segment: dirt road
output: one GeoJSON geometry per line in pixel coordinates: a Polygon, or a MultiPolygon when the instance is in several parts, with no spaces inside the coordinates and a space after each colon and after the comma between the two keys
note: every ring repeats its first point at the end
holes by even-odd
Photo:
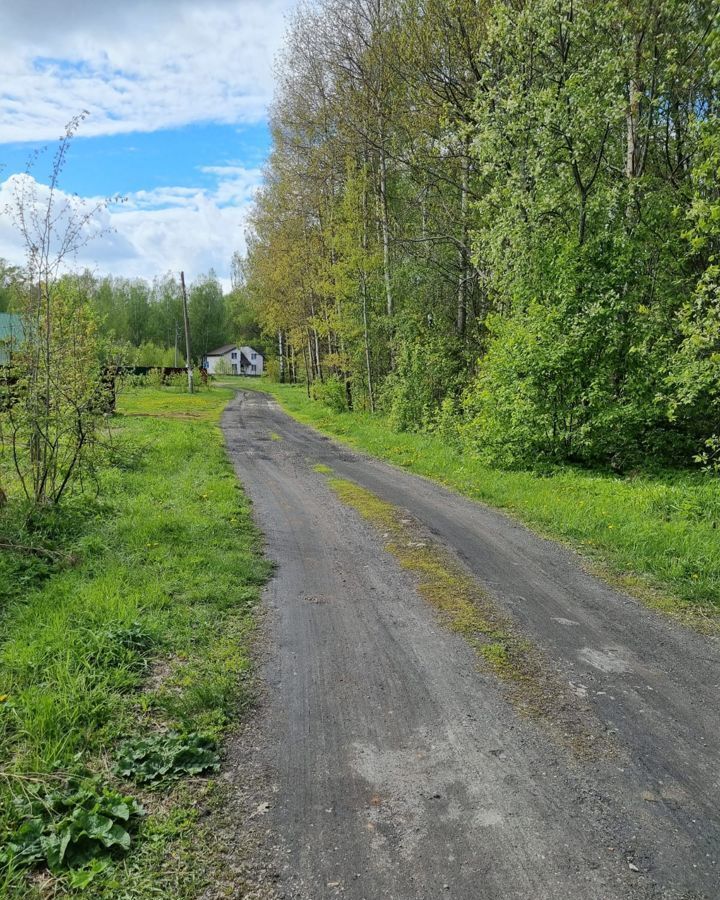
{"type": "Polygon", "coordinates": [[[291,419],[266,395],[241,391],[227,409],[222,423],[235,468],[250,497],[277,571],[266,592],[266,702],[251,751],[268,775],[268,821],[279,847],[280,896],[299,898],[510,900],[610,900],[614,898],[720,898],[720,649],[716,640],[686,631],[584,573],[578,558],[500,514],[426,480],[342,447],[291,419]],[[384,533],[336,497],[318,463],[398,507],[428,539],[451,553],[513,621],[558,690],[558,716],[522,714],[503,681],[463,637],[449,629],[417,589],[416,579],[385,548],[384,533]],[[572,733],[574,718],[598,750],[578,752],[572,733]]]}

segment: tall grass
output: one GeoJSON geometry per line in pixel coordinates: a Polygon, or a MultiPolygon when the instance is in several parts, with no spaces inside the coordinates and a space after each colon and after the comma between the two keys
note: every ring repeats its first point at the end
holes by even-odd
{"type": "MultiPolygon", "coordinates": [[[[55,563],[4,553],[1,571],[24,573],[24,582],[0,580],[0,839],[12,820],[11,797],[23,779],[49,777],[87,765],[105,774],[117,739],[158,726],[220,733],[247,699],[248,638],[253,626],[253,607],[268,573],[247,503],[226,457],[217,421],[231,393],[220,389],[189,396],[167,390],[143,388],[122,396],[114,425],[126,452],[120,455],[118,465],[101,473],[100,500],[75,501],[43,531],[42,522],[24,539],[41,541],[59,552],[55,563]]],[[[9,506],[0,525],[16,537],[28,529],[22,506],[9,506]]],[[[25,880],[10,879],[0,896],[35,896],[25,880]]],[[[145,896],[148,871],[133,875],[139,887],[122,896],[145,896]]],[[[164,897],[185,896],[171,878],[164,897]]]]}

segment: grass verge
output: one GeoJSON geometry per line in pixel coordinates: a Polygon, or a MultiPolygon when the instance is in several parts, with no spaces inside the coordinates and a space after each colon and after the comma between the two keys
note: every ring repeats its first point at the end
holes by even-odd
{"type": "Polygon", "coordinates": [[[345,443],[421,475],[432,478],[465,495],[507,511],[543,535],[569,543],[588,559],[590,570],[649,605],[702,631],[720,631],[720,480],[699,472],[638,473],[625,476],[566,467],[548,474],[495,470],[431,434],[393,432],[381,416],[364,413],[337,413],[307,398],[304,387],[233,378],[234,386],[270,392],[292,416],[345,443]]]}
{"type": "Polygon", "coordinates": [[[213,781],[204,777],[180,781],[160,792],[120,779],[114,772],[119,741],[171,732],[200,733],[216,741],[251,700],[248,650],[254,624],[253,609],[270,568],[258,551],[259,541],[248,507],[226,456],[218,421],[231,392],[220,389],[189,395],[145,387],[122,396],[113,426],[121,449],[114,466],[101,471],[99,500],[74,501],[56,514],[32,523],[21,517],[20,504],[10,504],[3,513],[0,529],[16,540],[21,531],[32,530],[32,540],[49,549],[51,555],[0,554],[0,846],[17,825],[13,801],[23,797],[29,785],[53,784],[71,774],[94,775],[112,788],[141,799],[147,811],[128,855],[109,859],[84,889],[70,876],[27,875],[8,866],[0,875],[1,898],[64,896],[115,898],[181,898],[198,896],[204,876],[200,860],[205,852],[197,820],[212,801],[213,781]]]}

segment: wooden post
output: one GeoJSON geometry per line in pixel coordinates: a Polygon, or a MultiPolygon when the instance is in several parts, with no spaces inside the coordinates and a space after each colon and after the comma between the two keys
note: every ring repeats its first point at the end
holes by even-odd
{"type": "Polygon", "coordinates": [[[188,378],[188,389],[189,393],[193,394],[193,376],[191,354],[190,329],[188,312],[186,288],[184,276],[184,272],[181,271],[180,275],[182,291],[186,352],[186,362],[188,378]]]}

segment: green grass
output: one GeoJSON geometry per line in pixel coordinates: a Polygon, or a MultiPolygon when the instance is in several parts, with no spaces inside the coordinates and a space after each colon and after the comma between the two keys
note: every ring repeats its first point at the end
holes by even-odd
{"type": "Polygon", "coordinates": [[[717,630],[720,610],[720,481],[700,472],[679,472],[625,476],[567,468],[545,475],[526,471],[512,472],[492,469],[433,435],[393,432],[381,416],[362,413],[337,413],[307,398],[304,386],[292,386],[239,379],[239,387],[270,391],[292,416],[350,445],[442,483],[470,497],[507,511],[540,533],[567,542],[584,553],[593,571],[649,604],[702,629],[717,630]]]}
{"type": "MultiPolygon", "coordinates": [[[[248,649],[254,623],[253,608],[269,572],[249,510],[227,458],[217,422],[232,392],[220,389],[189,395],[145,387],[121,396],[118,415],[111,423],[122,448],[116,466],[101,471],[99,500],[72,501],[59,513],[27,526],[18,502],[4,510],[0,532],[59,551],[52,560],[5,553],[0,555],[0,845],[12,822],[11,800],[29,783],[87,767],[112,783],[113,753],[119,739],[168,727],[220,736],[251,698],[248,649]]],[[[195,897],[200,868],[192,862],[200,844],[196,822],[203,789],[180,784],[160,802],[152,800],[136,849],[97,878],[83,897],[195,897]]],[[[23,875],[0,874],[0,898],[44,897],[47,886],[26,881],[23,875]]],[[[62,895],[72,893],[61,880],[51,888],[62,895]]],[[[132,784],[121,782],[124,792],[137,792],[132,784]]]]}

